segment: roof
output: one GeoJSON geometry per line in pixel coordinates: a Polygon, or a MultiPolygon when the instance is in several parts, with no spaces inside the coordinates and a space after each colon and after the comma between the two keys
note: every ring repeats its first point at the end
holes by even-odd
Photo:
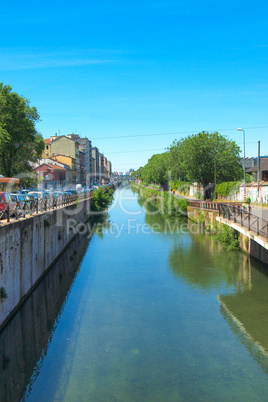
{"type": "Polygon", "coordinates": [[[75,158],[72,158],[74,157],[68,155],[58,154],[54,155],[54,153],[51,157],[50,155],[50,159],[54,160],[55,159],[60,156],[67,158],[69,158],[75,160],[75,158]]]}
{"type": "MultiPolygon", "coordinates": [[[[63,167],[56,165],[45,163],[44,163],[40,165],[40,167],[43,166],[47,166],[53,170],[68,170],[63,167]]],[[[35,168],[35,169],[39,169],[39,166],[35,168]]]]}
{"type": "Polygon", "coordinates": [[[77,141],[70,138],[66,136],[62,135],[63,136],[58,136],[55,138],[53,138],[53,142],[59,141],[60,140],[64,140],[62,139],[67,140],[68,140],[78,144],[79,146],[79,143],[77,141]]]}
{"type": "MultiPolygon", "coordinates": [[[[263,171],[268,171],[268,158],[263,158],[265,159],[261,159],[260,164],[260,169],[261,173],[263,171]]],[[[258,170],[258,165],[255,166],[251,168],[246,170],[247,173],[253,172],[257,172],[258,170]]]]}
{"type": "Polygon", "coordinates": [[[46,139],[43,141],[47,144],[50,144],[51,142],[50,138],[46,139]]]}

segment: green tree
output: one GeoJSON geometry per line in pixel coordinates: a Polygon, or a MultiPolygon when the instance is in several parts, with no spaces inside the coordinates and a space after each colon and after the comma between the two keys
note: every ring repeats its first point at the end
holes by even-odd
{"type": "Polygon", "coordinates": [[[205,186],[210,183],[214,183],[215,175],[217,183],[228,181],[240,180],[243,176],[243,168],[239,162],[240,158],[240,147],[233,141],[228,139],[217,132],[212,133],[202,132],[195,135],[189,136],[181,140],[174,142],[169,149],[171,157],[170,158],[172,165],[177,164],[177,167],[172,167],[174,175],[173,179],[177,179],[179,175],[190,181],[195,181],[205,186]]]}
{"type": "Polygon", "coordinates": [[[142,180],[148,184],[153,183],[159,184],[164,187],[167,187],[168,181],[169,161],[169,153],[165,151],[165,153],[153,155],[148,161],[148,162],[144,167],[137,170],[137,177],[142,180]]]}
{"type": "Polygon", "coordinates": [[[10,86],[0,83],[0,171],[2,175],[9,177],[15,176],[19,173],[32,170],[29,162],[36,162],[41,156],[45,146],[42,136],[36,131],[35,124],[39,119],[39,115],[35,107],[30,107],[30,103],[28,100],[14,92],[10,86]]]}
{"type": "Polygon", "coordinates": [[[103,187],[99,187],[98,189],[93,192],[93,194],[92,198],[94,202],[94,204],[92,206],[92,210],[97,211],[102,211],[106,209],[112,202],[113,198],[114,189],[108,189],[107,187],[101,188],[103,187]]]}

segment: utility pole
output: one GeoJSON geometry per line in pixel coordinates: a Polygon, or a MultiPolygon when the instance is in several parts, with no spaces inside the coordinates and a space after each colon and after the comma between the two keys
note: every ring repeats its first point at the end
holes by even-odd
{"type": "Polygon", "coordinates": [[[260,141],[258,141],[258,170],[257,174],[258,188],[258,202],[260,198],[260,141]]]}
{"type": "Polygon", "coordinates": [[[243,143],[244,147],[243,145],[244,151],[243,164],[244,176],[244,201],[246,197],[246,174],[245,161],[246,163],[245,158],[245,131],[241,128],[237,128],[237,131],[242,131],[243,133],[243,143]]]}

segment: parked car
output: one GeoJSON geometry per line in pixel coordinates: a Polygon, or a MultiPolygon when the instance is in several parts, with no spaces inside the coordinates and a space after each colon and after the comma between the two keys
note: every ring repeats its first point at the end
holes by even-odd
{"type": "Polygon", "coordinates": [[[13,202],[9,193],[7,192],[0,192],[0,219],[7,216],[7,207],[9,204],[9,210],[10,216],[14,215],[15,214],[16,206],[16,202],[13,202]]]}
{"type": "Polygon", "coordinates": [[[10,195],[12,202],[14,202],[16,203],[18,212],[22,212],[24,208],[25,208],[27,203],[26,196],[23,194],[11,193],[10,195]]]}

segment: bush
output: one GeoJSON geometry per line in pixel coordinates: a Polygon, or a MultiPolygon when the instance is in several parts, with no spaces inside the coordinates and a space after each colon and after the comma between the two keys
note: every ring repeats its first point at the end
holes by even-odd
{"type": "Polygon", "coordinates": [[[223,224],[214,224],[213,228],[213,232],[215,239],[228,249],[231,250],[236,250],[240,249],[239,236],[238,232],[232,228],[227,225],[223,224]]]}
{"type": "Polygon", "coordinates": [[[103,187],[99,187],[98,189],[93,192],[93,197],[92,195],[93,203],[92,209],[96,211],[100,211],[104,210],[112,203],[113,199],[113,197],[114,189],[108,189],[107,187],[101,188],[103,187]]]}
{"type": "Polygon", "coordinates": [[[187,200],[182,198],[180,200],[169,193],[146,188],[142,188],[141,193],[151,204],[157,205],[161,213],[168,216],[179,216],[187,214],[187,208],[188,204],[187,200]]]}
{"type": "Polygon", "coordinates": [[[239,189],[241,182],[239,181],[232,181],[230,182],[224,182],[216,185],[215,194],[218,197],[222,197],[224,198],[231,194],[232,194],[239,191],[239,189]]]}

